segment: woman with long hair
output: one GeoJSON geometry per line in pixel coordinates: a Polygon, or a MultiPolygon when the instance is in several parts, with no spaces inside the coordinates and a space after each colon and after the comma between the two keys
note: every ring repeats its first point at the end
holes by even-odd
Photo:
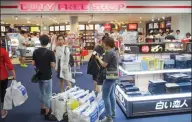
{"type": "Polygon", "coordinates": [[[2,48],[1,43],[2,45],[2,41],[0,37],[0,90],[1,106],[1,117],[4,118],[7,116],[8,112],[8,111],[3,109],[4,101],[4,99],[6,91],[8,84],[8,71],[11,71],[13,76],[13,79],[17,78],[16,77],[15,71],[13,66],[11,62],[8,54],[4,48],[2,48]]]}

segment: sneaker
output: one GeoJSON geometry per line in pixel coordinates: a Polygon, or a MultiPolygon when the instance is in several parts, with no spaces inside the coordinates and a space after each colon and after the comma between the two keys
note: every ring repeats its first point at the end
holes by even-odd
{"type": "Polygon", "coordinates": [[[57,121],[56,117],[49,112],[47,115],[45,115],[44,119],[48,121],[57,121]]]}
{"type": "Polygon", "coordinates": [[[113,122],[113,121],[112,117],[106,117],[102,120],[100,121],[102,122],[113,122]]]}
{"type": "Polygon", "coordinates": [[[23,63],[23,67],[26,68],[29,66],[25,64],[24,65],[23,63]]]}
{"type": "Polygon", "coordinates": [[[40,113],[41,115],[45,115],[46,112],[45,109],[41,109],[40,113]]]}

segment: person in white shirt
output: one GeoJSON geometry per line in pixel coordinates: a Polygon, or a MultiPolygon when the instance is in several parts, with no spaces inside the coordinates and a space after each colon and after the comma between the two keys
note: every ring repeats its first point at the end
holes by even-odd
{"type": "Polygon", "coordinates": [[[28,44],[26,37],[27,37],[26,32],[23,30],[22,29],[18,38],[19,44],[18,48],[20,53],[20,58],[19,58],[21,66],[22,67],[26,67],[28,66],[24,63],[25,61],[26,51],[26,47],[28,44]]]}
{"type": "Polygon", "coordinates": [[[181,40],[182,38],[180,32],[180,30],[176,30],[175,40],[176,39],[177,40],[181,40]]]}
{"type": "Polygon", "coordinates": [[[35,32],[34,31],[33,36],[31,39],[31,43],[34,44],[35,47],[41,47],[40,41],[38,37],[37,38],[37,33],[35,32]]]}
{"type": "Polygon", "coordinates": [[[57,47],[55,48],[56,52],[56,64],[55,71],[58,73],[57,76],[60,80],[60,89],[61,93],[64,92],[64,81],[67,81],[65,82],[66,84],[66,88],[71,88],[71,81],[72,83],[74,79],[72,79],[72,77],[71,68],[69,64],[70,56],[70,50],[68,46],[67,45],[67,41],[66,41],[64,36],[62,35],[58,35],[56,39],[57,41],[57,47]]]}
{"type": "Polygon", "coordinates": [[[55,49],[57,45],[56,43],[56,39],[57,37],[55,33],[53,33],[53,35],[51,37],[51,43],[52,51],[56,52],[55,51],[55,49]]]}

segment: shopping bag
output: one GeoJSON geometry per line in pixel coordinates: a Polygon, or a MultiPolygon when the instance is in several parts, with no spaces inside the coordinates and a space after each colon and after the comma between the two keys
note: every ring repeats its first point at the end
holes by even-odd
{"type": "Polygon", "coordinates": [[[96,98],[95,92],[93,91],[84,97],[79,99],[80,106],[81,105],[82,105],[86,103],[88,101],[90,101],[92,104],[93,100],[94,102],[96,98]]]}
{"type": "Polygon", "coordinates": [[[13,99],[13,103],[15,107],[22,105],[28,98],[27,90],[26,89],[21,83],[22,82],[18,82],[15,80],[13,80],[11,84],[12,94],[13,99]]]}
{"type": "Polygon", "coordinates": [[[81,56],[87,56],[88,54],[88,50],[84,49],[82,49],[81,52],[81,56]]]}
{"type": "Polygon", "coordinates": [[[11,110],[12,108],[13,102],[12,104],[13,99],[12,94],[12,90],[11,86],[6,89],[6,93],[4,98],[4,102],[3,109],[7,110],[11,110]]]}

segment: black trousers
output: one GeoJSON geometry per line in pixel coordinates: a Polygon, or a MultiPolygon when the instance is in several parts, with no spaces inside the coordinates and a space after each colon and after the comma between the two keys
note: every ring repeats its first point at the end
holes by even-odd
{"type": "Polygon", "coordinates": [[[8,79],[4,79],[6,80],[0,80],[0,93],[1,103],[4,103],[4,99],[6,91],[8,84],[8,79]]]}

